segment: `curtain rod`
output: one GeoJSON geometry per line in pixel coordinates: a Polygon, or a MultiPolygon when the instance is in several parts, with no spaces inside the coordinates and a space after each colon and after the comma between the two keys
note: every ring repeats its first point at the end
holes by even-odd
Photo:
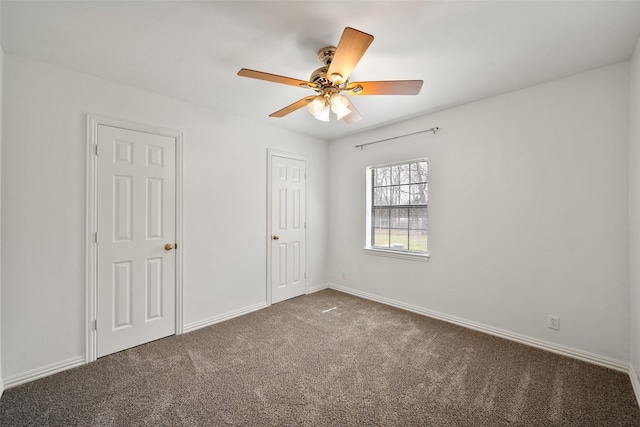
{"type": "Polygon", "coordinates": [[[440,130],[440,128],[438,127],[432,127],[432,128],[415,132],[403,135],[388,138],[371,142],[357,145],[355,145],[355,148],[359,148],[362,149],[366,146],[382,142],[396,139],[404,137],[418,134],[422,133],[431,132],[435,135],[436,132],[440,130]]]}

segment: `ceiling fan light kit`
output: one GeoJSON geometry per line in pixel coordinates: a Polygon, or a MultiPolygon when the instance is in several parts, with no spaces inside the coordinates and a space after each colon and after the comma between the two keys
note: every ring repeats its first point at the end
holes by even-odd
{"type": "Polygon", "coordinates": [[[270,115],[272,117],[282,117],[301,108],[306,105],[308,111],[318,120],[329,122],[330,110],[336,115],[338,120],[343,119],[348,125],[362,118],[348,98],[340,92],[353,95],[418,95],[424,81],[418,80],[378,81],[350,83],[349,76],[373,40],[373,36],[347,26],[344,31],[337,47],[329,46],[323,48],[318,51],[318,58],[325,66],[316,69],[311,75],[309,81],[305,81],[263,72],[243,68],[238,72],[239,76],[252,78],[314,90],[317,96],[308,96],[270,115]]]}

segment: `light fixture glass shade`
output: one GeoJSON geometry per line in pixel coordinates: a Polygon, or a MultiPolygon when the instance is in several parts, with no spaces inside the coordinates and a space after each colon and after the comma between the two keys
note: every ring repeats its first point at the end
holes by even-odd
{"type": "Polygon", "coordinates": [[[321,96],[316,96],[312,101],[307,104],[307,108],[310,113],[315,117],[318,118],[318,117],[322,112],[325,107],[326,103],[325,99],[321,96]]]}
{"type": "Polygon", "coordinates": [[[337,94],[333,94],[330,99],[331,106],[331,110],[337,115],[338,120],[342,119],[345,116],[352,112],[348,107],[348,99],[343,95],[337,94]]]}
{"type": "Polygon", "coordinates": [[[315,118],[321,121],[328,122],[330,121],[330,107],[327,105],[325,105],[325,106],[322,110],[319,115],[315,116],[315,118]]]}

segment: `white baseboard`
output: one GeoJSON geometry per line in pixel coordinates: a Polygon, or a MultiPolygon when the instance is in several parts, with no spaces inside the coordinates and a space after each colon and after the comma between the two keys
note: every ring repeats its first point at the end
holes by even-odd
{"type": "Polygon", "coordinates": [[[482,324],[409,304],[339,285],[332,283],[327,287],[343,292],[426,316],[499,337],[558,354],[626,373],[630,372],[630,365],[625,362],[550,342],[482,324]]]}
{"type": "Polygon", "coordinates": [[[329,288],[331,284],[329,283],[323,283],[323,284],[312,286],[310,286],[307,290],[306,294],[310,294],[313,293],[329,288]]]}
{"type": "Polygon", "coordinates": [[[218,323],[253,312],[267,307],[266,300],[257,304],[239,309],[206,319],[199,321],[190,323],[183,326],[183,333],[186,333],[202,328],[218,323]]]}
{"type": "Polygon", "coordinates": [[[636,372],[633,364],[630,364],[629,369],[629,374],[630,378],[636,398],[639,406],[640,406],[640,381],[636,372]]]}
{"type": "Polygon", "coordinates": [[[86,360],[84,356],[79,356],[54,363],[38,368],[19,374],[4,379],[3,389],[7,389],[51,375],[73,368],[81,366],[85,364],[86,360]]]}

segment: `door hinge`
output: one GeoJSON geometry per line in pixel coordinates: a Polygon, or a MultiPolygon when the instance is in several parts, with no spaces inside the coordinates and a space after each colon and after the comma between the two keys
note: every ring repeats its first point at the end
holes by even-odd
{"type": "Polygon", "coordinates": [[[98,319],[94,319],[93,322],[93,330],[96,331],[97,331],[98,327],[98,319]]]}
{"type": "Polygon", "coordinates": [[[307,277],[307,273],[305,271],[304,273],[304,279],[308,278],[307,277]]]}
{"type": "Polygon", "coordinates": [[[99,150],[98,146],[99,148],[98,144],[95,144],[95,155],[98,156],[99,154],[99,150]]]}
{"type": "Polygon", "coordinates": [[[98,232],[95,232],[94,235],[94,239],[95,243],[98,243],[98,232]]]}

